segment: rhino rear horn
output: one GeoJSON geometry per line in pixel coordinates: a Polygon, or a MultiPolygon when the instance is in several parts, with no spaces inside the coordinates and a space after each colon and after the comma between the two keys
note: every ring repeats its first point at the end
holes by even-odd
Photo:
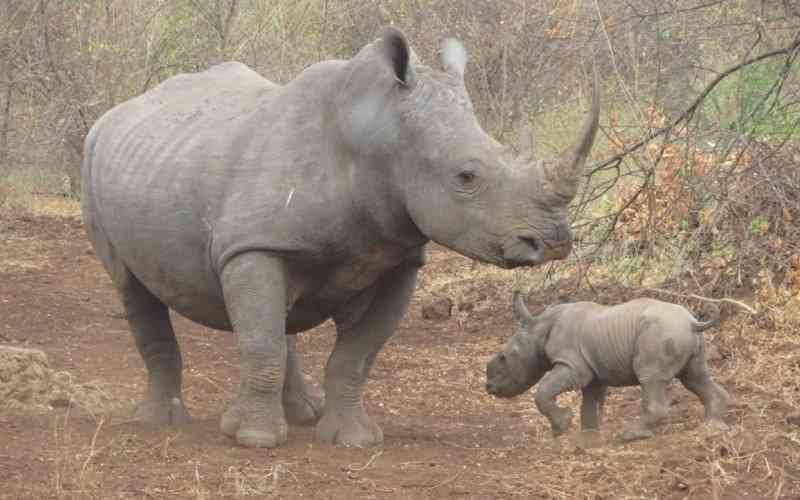
{"type": "Polygon", "coordinates": [[[446,38],[442,41],[441,50],[441,60],[443,68],[446,72],[454,74],[463,79],[467,60],[467,54],[466,50],[461,42],[454,38],[446,38]]]}
{"type": "Polygon", "coordinates": [[[579,138],[575,144],[562,153],[558,160],[547,166],[545,170],[546,179],[555,193],[566,200],[572,200],[577,192],[578,181],[594,141],[599,124],[600,99],[599,94],[597,72],[593,69],[592,94],[592,100],[591,109],[584,121],[579,138]]]}

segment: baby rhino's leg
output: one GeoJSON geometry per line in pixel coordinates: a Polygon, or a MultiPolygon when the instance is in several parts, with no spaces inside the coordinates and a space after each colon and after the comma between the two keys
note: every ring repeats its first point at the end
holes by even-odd
{"type": "Polygon", "coordinates": [[[668,414],[669,405],[665,389],[686,364],[696,346],[696,340],[692,332],[684,332],[668,321],[661,319],[651,319],[646,321],[637,341],[637,350],[633,364],[633,368],[641,387],[642,400],[640,425],[637,429],[625,431],[620,437],[622,442],[653,437],[653,430],[665,420],[668,414]]]}
{"type": "Polygon", "coordinates": [[[594,430],[598,429],[600,424],[603,408],[607,393],[607,386],[597,382],[593,382],[582,389],[581,426],[582,430],[594,430]]]}
{"type": "Polygon", "coordinates": [[[728,426],[723,422],[723,417],[727,410],[729,395],[725,390],[712,379],[705,361],[704,350],[702,347],[689,361],[684,369],[678,376],[683,385],[700,399],[704,406],[706,423],[718,429],[724,429],[728,426]]]}
{"type": "Polygon", "coordinates": [[[567,431],[570,425],[572,417],[572,410],[559,407],[556,403],[556,399],[559,394],[578,388],[575,376],[570,368],[562,364],[556,364],[554,368],[543,377],[539,383],[535,396],[535,401],[538,409],[550,422],[552,430],[554,436],[558,436],[567,431]]]}

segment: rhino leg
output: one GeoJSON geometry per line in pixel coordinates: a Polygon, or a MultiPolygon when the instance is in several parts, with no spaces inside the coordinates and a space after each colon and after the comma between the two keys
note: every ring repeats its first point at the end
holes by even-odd
{"type": "Polygon", "coordinates": [[[728,393],[712,379],[704,358],[704,349],[700,349],[689,361],[684,371],[679,374],[679,379],[684,386],[698,397],[704,406],[706,422],[722,430],[728,426],[723,422],[723,417],[727,410],[729,399],[728,393]]]}
{"type": "Polygon", "coordinates": [[[581,418],[581,426],[582,430],[594,430],[598,429],[600,425],[603,408],[607,394],[607,386],[594,382],[583,388],[582,393],[581,418]]]}
{"type": "Polygon", "coordinates": [[[570,368],[562,364],[556,364],[554,368],[545,375],[539,383],[535,396],[535,401],[538,409],[550,422],[554,438],[566,432],[570,428],[573,413],[570,409],[559,407],[556,403],[556,399],[559,394],[575,389],[581,385],[576,382],[576,376],[570,368]]]}
{"type": "Polygon", "coordinates": [[[132,273],[126,269],[116,275],[116,283],[120,293],[130,328],[134,336],[136,345],[145,363],[148,373],[148,395],[137,407],[135,415],[137,419],[152,425],[158,426],[187,423],[189,418],[181,396],[182,374],[182,360],[169,315],[168,308],[145,288],[132,273]]]}
{"type": "Polygon", "coordinates": [[[337,341],[325,368],[325,403],[322,417],[317,425],[316,436],[320,441],[337,445],[362,447],[380,444],[383,440],[383,433],[377,424],[373,423],[366,413],[363,405],[362,394],[370,370],[379,351],[392,334],[406,310],[415,286],[418,266],[403,265],[390,272],[378,281],[373,289],[363,292],[363,300],[368,300],[369,304],[362,314],[355,313],[356,319],[346,315],[334,318],[337,324],[337,341]]]}
{"type": "Polygon", "coordinates": [[[323,395],[319,389],[307,383],[304,378],[296,347],[297,340],[296,335],[287,335],[287,371],[283,394],[283,402],[286,418],[290,424],[305,426],[314,425],[322,415],[323,395]]]}
{"type": "Polygon", "coordinates": [[[666,393],[666,389],[671,380],[649,380],[641,382],[642,401],[641,406],[641,415],[639,427],[637,428],[624,431],[619,437],[620,441],[625,442],[644,439],[648,439],[654,436],[654,429],[665,420],[668,415],[668,411],[669,405],[666,393]]]}
{"type": "Polygon", "coordinates": [[[287,440],[287,427],[282,400],[286,372],[288,352],[285,331],[287,299],[287,279],[284,264],[280,260],[261,252],[250,252],[239,255],[226,264],[222,272],[221,279],[227,312],[232,325],[239,338],[240,364],[240,381],[239,394],[221,420],[221,430],[228,435],[234,435],[238,444],[249,447],[276,447],[287,440]]]}
{"type": "MultiPolygon", "coordinates": [[[[307,426],[315,424],[321,418],[324,397],[319,389],[307,383],[304,378],[300,362],[296,350],[296,335],[287,335],[287,356],[286,375],[282,397],[286,421],[292,425],[307,426]]],[[[232,401],[222,417],[220,425],[221,431],[228,436],[235,439],[241,423],[241,413],[238,397],[232,401]]]]}

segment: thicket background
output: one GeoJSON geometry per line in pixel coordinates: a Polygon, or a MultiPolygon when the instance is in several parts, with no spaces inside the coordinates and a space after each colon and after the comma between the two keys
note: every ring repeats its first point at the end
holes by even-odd
{"type": "MultiPolygon", "coordinates": [[[[588,284],[593,266],[631,286],[655,285],[702,291],[711,295],[762,294],[785,302],[800,297],[800,262],[797,245],[800,240],[800,160],[797,56],[800,43],[800,4],[792,0],[584,0],[450,0],[3,0],[0,4],[0,211],[25,211],[39,194],[78,196],[82,141],[89,127],[104,111],[178,73],[198,71],[224,60],[240,60],[275,82],[286,82],[308,65],[327,58],[348,58],[377,35],[381,26],[392,23],[405,31],[423,62],[436,66],[440,38],[457,35],[469,51],[467,83],[482,125],[499,140],[513,144],[522,125],[533,126],[537,155],[548,156],[561,149],[574,135],[587,106],[588,77],[594,64],[600,77],[603,96],[602,129],[574,212],[578,245],[568,267],[574,270],[575,287],[588,284]]],[[[555,277],[565,266],[551,265],[545,275],[555,277]]]]}

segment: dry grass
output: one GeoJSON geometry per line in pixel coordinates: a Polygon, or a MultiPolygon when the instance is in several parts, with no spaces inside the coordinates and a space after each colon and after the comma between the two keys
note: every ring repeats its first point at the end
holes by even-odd
{"type": "Polygon", "coordinates": [[[58,185],[67,182],[66,177],[42,174],[38,175],[15,173],[0,178],[0,217],[29,216],[80,217],[80,205],[78,201],[61,194],[67,192],[58,185]]]}

